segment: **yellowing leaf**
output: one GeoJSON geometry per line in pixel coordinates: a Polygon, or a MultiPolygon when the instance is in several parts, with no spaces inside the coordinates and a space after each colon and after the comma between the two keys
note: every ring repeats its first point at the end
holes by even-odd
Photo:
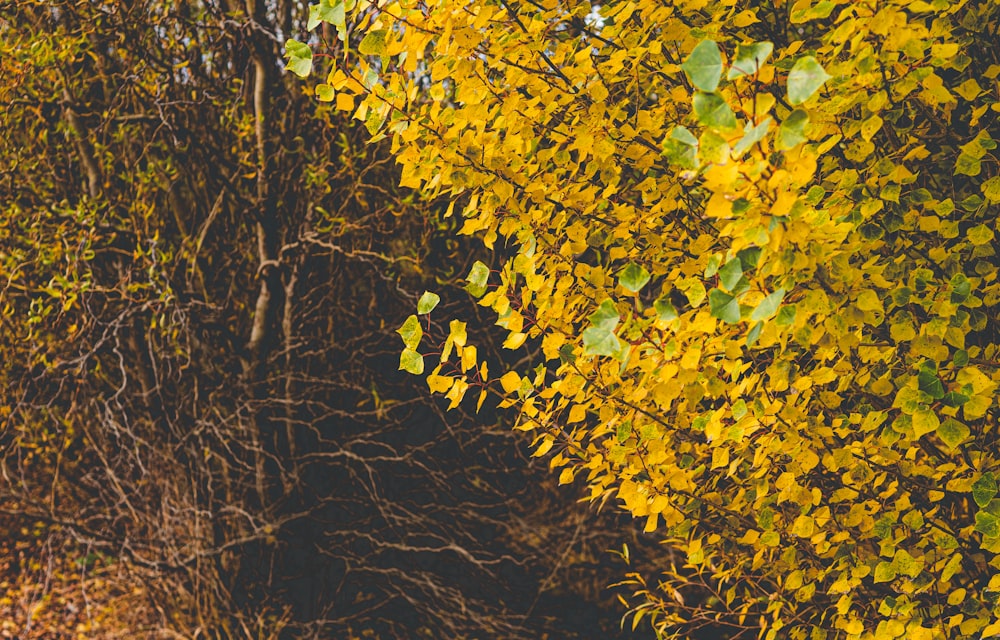
{"type": "Polygon", "coordinates": [[[801,515],[796,518],[793,524],[792,533],[800,537],[811,537],[815,530],[815,523],[812,517],[801,515]]]}
{"type": "Polygon", "coordinates": [[[937,430],[940,422],[935,412],[929,409],[924,409],[916,412],[912,415],[912,425],[914,433],[917,438],[937,430]]]}
{"type": "Polygon", "coordinates": [[[793,67],[788,76],[788,99],[790,104],[795,105],[803,103],[825,83],[830,77],[813,56],[807,56],[798,60],[793,67]]]}

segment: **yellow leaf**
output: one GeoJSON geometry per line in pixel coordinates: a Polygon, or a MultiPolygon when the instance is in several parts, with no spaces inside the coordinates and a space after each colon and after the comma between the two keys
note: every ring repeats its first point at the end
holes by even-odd
{"type": "Polygon", "coordinates": [[[500,380],[501,386],[506,393],[512,393],[520,388],[521,384],[521,378],[515,371],[511,371],[501,376],[500,380]]]}
{"type": "Polygon", "coordinates": [[[810,537],[814,534],[815,524],[813,518],[805,515],[801,515],[795,519],[791,532],[800,537],[810,537]]]}
{"type": "Polygon", "coordinates": [[[567,420],[567,423],[571,424],[582,421],[586,417],[587,411],[586,405],[576,404],[571,407],[567,420]]]}
{"type": "Polygon", "coordinates": [[[511,350],[519,348],[525,341],[527,337],[527,334],[522,332],[514,332],[509,334],[507,338],[504,341],[502,346],[507,349],[511,349],[511,350]]]}
{"type": "Polygon", "coordinates": [[[449,335],[453,340],[455,345],[460,346],[465,346],[467,339],[466,323],[456,320],[451,320],[449,328],[449,335]]]}
{"type": "Polygon", "coordinates": [[[448,408],[450,410],[456,408],[461,402],[465,394],[469,387],[468,383],[464,380],[460,379],[455,379],[451,388],[448,392],[445,397],[449,399],[450,401],[448,408]]]}
{"type": "Polygon", "coordinates": [[[980,634],[980,636],[984,638],[991,637],[1000,636],[1000,621],[996,621],[991,623],[984,628],[980,634]]]}
{"type": "Polygon", "coordinates": [[[714,449],[713,452],[711,468],[715,469],[726,466],[729,464],[730,453],[728,447],[721,446],[714,449]]]}
{"type": "Polygon", "coordinates": [[[467,371],[476,367],[477,361],[477,348],[473,345],[468,345],[461,350],[461,368],[463,372],[467,371]]]}
{"type": "Polygon", "coordinates": [[[650,533],[656,530],[658,523],[659,513],[651,513],[648,517],[645,525],[643,531],[646,533],[650,533]]]}
{"type": "Polygon", "coordinates": [[[855,303],[858,309],[865,311],[884,311],[882,301],[876,292],[871,290],[865,290],[859,294],[855,303]]]}
{"type": "Polygon", "coordinates": [[[923,409],[913,413],[912,418],[912,425],[915,437],[919,438],[923,435],[936,431],[941,422],[934,411],[930,409],[923,409]]]}
{"type": "Polygon", "coordinates": [[[870,141],[881,128],[883,124],[883,119],[876,115],[873,115],[862,123],[860,131],[862,138],[866,141],[870,141]]]}
{"type": "Polygon", "coordinates": [[[550,451],[554,444],[554,439],[550,436],[545,436],[538,445],[536,449],[532,455],[534,457],[539,457],[543,456],[550,451]]]}
{"type": "Polygon", "coordinates": [[[432,393],[446,393],[452,386],[455,379],[450,377],[432,374],[427,377],[427,382],[432,393]]]}
{"type": "Polygon", "coordinates": [[[572,483],[574,478],[574,474],[573,469],[569,467],[564,467],[560,473],[558,483],[561,485],[572,483]]]}
{"type": "Polygon", "coordinates": [[[336,109],[340,111],[353,111],[355,106],[354,97],[348,93],[344,92],[338,92],[336,95],[336,109]]]}

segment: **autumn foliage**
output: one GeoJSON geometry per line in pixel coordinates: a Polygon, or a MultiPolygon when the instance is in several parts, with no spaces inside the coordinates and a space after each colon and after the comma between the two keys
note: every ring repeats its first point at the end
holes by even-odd
{"type": "Polygon", "coordinates": [[[316,94],[365,123],[373,137],[390,137],[402,169],[401,185],[449,197],[463,234],[479,236],[496,258],[471,268],[467,289],[492,315],[513,355],[498,362],[481,358],[461,318],[444,327],[429,295],[402,328],[401,369],[428,373],[429,387],[456,407],[498,393],[565,482],[585,483],[593,501],[619,504],[682,554],[654,575],[631,574],[633,622],[648,621],[663,637],[683,637],[710,623],[737,638],[950,638],[1000,635],[1000,518],[997,390],[1000,360],[997,212],[1000,195],[999,5],[994,2],[798,0],[754,3],[710,0],[607,2],[377,2],[320,0],[309,21],[335,35],[364,33],[358,45],[327,58],[328,40],[287,44],[288,67],[301,75],[320,74],[316,94]]]}

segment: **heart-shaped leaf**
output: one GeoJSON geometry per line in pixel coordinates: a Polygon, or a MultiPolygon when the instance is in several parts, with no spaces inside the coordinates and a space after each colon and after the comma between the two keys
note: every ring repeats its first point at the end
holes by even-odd
{"type": "Polygon", "coordinates": [[[768,319],[776,313],[785,294],[785,289],[778,289],[767,296],[760,302],[751,314],[751,321],[760,321],[768,319]]]}
{"type": "Polygon", "coordinates": [[[699,123],[705,126],[720,129],[732,129],[738,127],[734,112],[720,95],[712,93],[697,92],[693,99],[693,108],[695,116],[699,123]]]}
{"type": "Polygon", "coordinates": [[[418,301],[417,308],[418,314],[425,314],[429,313],[438,305],[440,298],[438,295],[428,291],[425,291],[418,301]]]}
{"type": "Polygon", "coordinates": [[[613,331],[616,327],[620,319],[620,316],[616,307],[610,299],[605,299],[595,312],[588,317],[594,327],[608,331],[613,331]]]}
{"type": "Polygon", "coordinates": [[[286,65],[286,69],[303,78],[308,77],[312,69],[312,51],[309,45],[293,40],[287,40],[285,46],[285,56],[288,60],[286,65]]]}
{"type": "Polygon", "coordinates": [[[773,50],[773,44],[770,42],[760,42],[747,45],[741,45],[737,47],[736,56],[727,74],[727,79],[731,80],[744,75],[751,75],[757,72],[770,55],[773,50]]]}
{"type": "Polygon", "coordinates": [[[483,263],[477,260],[474,263],[466,280],[468,283],[466,289],[470,294],[477,298],[481,297],[486,293],[489,274],[489,268],[483,263]]]}
{"type": "Polygon", "coordinates": [[[713,289],[708,293],[710,311],[712,316],[730,324],[734,324],[740,322],[740,309],[736,298],[718,289],[713,289]]]}
{"type": "Polygon", "coordinates": [[[416,315],[410,315],[396,332],[400,335],[406,347],[410,349],[416,349],[422,337],[423,332],[418,319],[416,315]]]}
{"type": "Polygon", "coordinates": [[[720,283],[725,290],[732,292],[736,288],[743,276],[742,264],[739,258],[733,258],[719,268],[717,273],[720,283]]]}
{"type": "Polygon", "coordinates": [[[806,111],[801,109],[796,109],[789,114],[781,124],[778,130],[777,141],[777,148],[782,149],[789,149],[807,140],[805,133],[805,127],[809,121],[808,115],[806,111]]]}
{"type": "Polygon", "coordinates": [[[688,58],[681,66],[694,86],[703,91],[710,92],[715,91],[721,78],[722,66],[722,58],[718,46],[714,41],[706,39],[699,43],[692,51],[688,58]]]}
{"type": "Polygon", "coordinates": [[[807,56],[797,61],[789,73],[787,82],[788,96],[789,103],[793,105],[801,104],[811,97],[830,77],[816,59],[811,56],[807,56]]]}
{"type": "Polygon", "coordinates": [[[628,291],[635,293],[641,290],[649,281],[651,276],[647,270],[641,266],[634,263],[629,263],[619,275],[619,284],[628,291]]]}
{"type": "Polygon", "coordinates": [[[972,492],[974,500],[978,506],[985,507],[996,497],[998,489],[995,477],[992,472],[986,472],[972,485],[972,492]]]}
{"type": "Polygon", "coordinates": [[[403,370],[416,375],[422,374],[424,370],[424,363],[423,356],[414,350],[406,347],[401,353],[400,358],[399,370],[403,370]]]}

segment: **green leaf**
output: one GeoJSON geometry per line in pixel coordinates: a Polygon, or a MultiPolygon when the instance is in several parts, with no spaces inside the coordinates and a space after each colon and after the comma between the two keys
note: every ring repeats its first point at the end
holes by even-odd
{"type": "Polygon", "coordinates": [[[424,361],[423,356],[414,350],[409,348],[405,348],[400,355],[400,359],[399,370],[403,370],[416,375],[422,374],[424,370],[424,361]]]}
{"type": "Polygon", "coordinates": [[[967,351],[963,349],[958,349],[953,356],[953,363],[958,367],[963,367],[967,365],[969,361],[969,355],[967,351]]]}
{"type": "Polygon", "coordinates": [[[733,258],[720,268],[717,273],[721,285],[725,289],[731,292],[736,288],[743,276],[742,264],[739,258],[733,258]]]}
{"type": "Polygon", "coordinates": [[[489,268],[483,263],[477,260],[474,263],[466,280],[468,284],[465,289],[472,295],[477,298],[481,297],[486,293],[489,274],[489,268]]]}
{"type": "Polygon", "coordinates": [[[986,472],[972,485],[972,492],[974,500],[978,506],[985,507],[996,497],[998,488],[993,472],[986,472]]]}
{"type": "Polygon", "coordinates": [[[980,511],[976,513],[975,519],[976,521],[975,530],[983,534],[987,537],[997,537],[1000,533],[1000,523],[996,516],[984,511],[980,511]]]}
{"type": "Polygon", "coordinates": [[[671,321],[679,317],[677,311],[669,299],[668,295],[664,294],[654,302],[654,307],[659,319],[665,322],[671,321]]]}
{"type": "Polygon", "coordinates": [[[948,417],[944,420],[937,429],[937,435],[948,448],[953,451],[970,435],[970,431],[969,427],[953,418],[948,417]]]}
{"type": "Polygon", "coordinates": [[[614,304],[610,299],[606,299],[589,318],[593,326],[585,330],[582,335],[585,355],[612,356],[617,357],[621,356],[622,344],[613,332],[620,320],[620,316],[614,304]]]}
{"type": "Polygon", "coordinates": [[[585,330],[582,335],[585,355],[610,356],[619,356],[621,352],[622,346],[618,338],[608,329],[597,327],[592,327],[585,330]]]}
{"type": "Polygon", "coordinates": [[[368,32],[361,41],[358,46],[358,51],[363,55],[375,55],[382,56],[386,54],[386,42],[387,30],[374,30],[368,32]]]}
{"type": "Polygon", "coordinates": [[[889,582],[896,578],[896,569],[891,562],[888,562],[883,561],[878,563],[875,569],[873,578],[875,583],[889,582]]]}
{"type": "Polygon", "coordinates": [[[309,45],[293,40],[288,40],[285,44],[285,57],[288,58],[286,69],[302,78],[308,77],[312,69],[312,51],[309,45]]]}
{"type": "Polygon", "coordinates": [[[757,306],[751,314],[751,321],[762,321],[768,319],[777,312],[785,294],[785,290],[782,288],[773,292],[764,298],[757,306]]]}
{"type": "Polygon", "coordinates": [[[699,43],[692,51],[688,58],[681,66],[694,86],[698,89],[709,92],[715,91],[720,81],[722,69],[722,57],[717,44],[709,38],[699,43]]]}
{"type": "MultiPolygon", "coordinates": [[[[751,246],[737,252],[737,257],[741,260],[743,271],[746,272],[750,270],[755,269],[759,261],[761,253],[761,247],[751,246]]],[[[734,212],[738,211],[736,205],[743,199],[738,199],[734,204],[734,212]]]]}
{"type": "Polygon", "coordinates": [[[790,149],[807,140],[805,132],[805,128],[809,121],[808,113],[804,110],[800,109],[796,109],[789,114],[781,124],[778,130],[777,141],[777,148],[782,149],[790,149]]]}
{"type": "Polygon", "coordinates": [[[588,316],[594,328],[603,329],[606,331],[614,331],[620,320],[620,316],[614,303],[609,299],[605,299],[594,313],[588,316]]]}
{"type": "Polygon", "coordinates": [[[367,131],[373,136],[380,130],[385,121],[386,113],[380,109],[370,109],[364,123],[367,131]]]}
{"type": "Polygon", "coordinates": [[[830,77],[814,57],[808,56],[798,60],[789,73],[787,82],[788,96],[789,103],[793,105],[801,104],[811,97],[830,77]]]}
{"type": "Polygon", "coordinates": [[[782,306],[779,310],[775,321],[778,326],[789,326],[793,324],[795,320],[797,307],[794,304],[782,306]]]}
{"type": "Polygon", "coordinates": [[[718,273],[718,270],[721,265],[722,255],[717,253],[710,256],[704,272],[704,276],[706,279],[710,278],[718,273]]]}
{"type": "Polygon", "coordinates": [[[961,273],[956,273],[951,279],[949,283],[952,289],[950,300],[952,303],[959,304],[965,302],[969,297],[971,293],[971,282],[967,279],[965,275],[961,273]]]}
{"type": "Polygon", "coordinates": [[[616,428],[616,438],[619,443],[625,442],[631,435],[632,431],[632,425],[631,421],[624,421],[626,422],[619,423],[616,428]]]}
{"type": "Polygon", "coordinates": [[[696,118],[701,125],[721,129],[732,129],[738,127],[734,112],[720,95],[711,93],[696,92],[693,99],[693,107],[696,118]]]}
{"type": "Polygon", "coordinates": [[[746,339],[746,347],[752,347],[760,337],[764,325],[764,321],[757,321],[751,329],[746,339]]]}
{"type": "Polygon", "coordinates": [[[311,31],[317,27],[320,23],[321,19],[319,14],[320,10],[320,4],[310,5],[307,26],[307,30],[311,31]]]}
{"type": "Polygon", "coordinates": [[[315,89],[316,94],[319,100],[323,102],[329,102],[334,100],[335,96],[335,91],[332,86],[325,84],[318,84],[315,89]]]}
{"type": "Polygon", "coordinates": [[[619,283],[622,287],[631,292],[636,293],[642,289],[649,281],[651,276],[647,270],[643,267],[634,263],[629,263],[619,275],[619,283]]]}
{"type": "Polygon", "coordinates": [[[310,12],[307,26],[307,30],[311,31],[322,21],[334,25],[337,29],[339,37],[344,40],[346,33],[346,14],[344,4],[342,0],[320,0],[319,4],[310,6],[310,12]]]}
{"type": "Polygon", "coordinates": [[[671,131],[671,138],[683,144],[690,146],[698,146],[698,140],[686,127],[678,126],[671,131]]]}
{"type": "Polygon", "coordinates": [[[970,176],[977,176],[981,171],[982,164],[980,159],[962,152],[956,160],[955,173],[970,176]]]}
{"type": "Polygon", "coordinates": [[[773,51],[773,44],[770,42],[760,42],[747,45],[738,45],[736,52],[736,56],[727,74],[727,79],[732,80],[741,76],[754,74],[757,72],[773,51]]]}
{"type": "Polygon", "coordinates": [[[696,279],[688,283],[683,289],[684,292],[691,306],[696,308],[701,305],[706,295],[706,291],[704,285],[701,281],[696,279]]]}
{"type": "Polygon", "coordinates": [[[416,349],[423,335],[423,331],[416,315],[410,315],[396,332],[400,335],[406,347],[410,349],[416,349]]]}
{"type": "Polygon", "coordinates": [[[697,151],[698,139],[694,137],[688,129],[682,126],[677,126],[672,131],[670,135],[663,143],[663,154],[671,163],[686,169],[696,169],[698,165],[697,151]]]}
{"type": "Polygon", "coordinates": [[[700,156],[703,162],[714,163],[725,163],[729,158],[731,150],[727,137],[721,135],[712,129],[705,129],[699,140],[700,156]]]}
{"type": "Polygon", "coordinates": [[[772,120],[769,116],[759,124],[755,126],[751,126],[751,122],[747,122],[744,128],[744,135],[733,148],[733,153],[739,155],[749,149],[755,144],[764,138],[770,127],[772,120]]]}
{"type": "Polygon", "coordinates": [[[941,399],[945,394],[943,384],[937,376],[935,372],[926,369],[922,369],[918,375],[918,386],[919,390],[927,394],[934,399],[941,399]]]}
{"type": "Polygon", "coordinates": [[[953,391],[947,393],[941,398],[941,402],[947,406],[956,407],[961,406],[970,401],[970,396],[957,392],[953,391]]]}
{"type": "Polygon", "coordinates": [[[429,313],[438,305],[440,298],[438,295],[428,291],[425,291],[418,301],[417,308],[418,314],[425,314],[429,313]]]}
{"type": "Polygon", "coordinates": [[[734,324],[740,321],[740,309],[736,298],[718,289],[712,289],[708,295],[711,315],[729,324],[734,324]]]}

